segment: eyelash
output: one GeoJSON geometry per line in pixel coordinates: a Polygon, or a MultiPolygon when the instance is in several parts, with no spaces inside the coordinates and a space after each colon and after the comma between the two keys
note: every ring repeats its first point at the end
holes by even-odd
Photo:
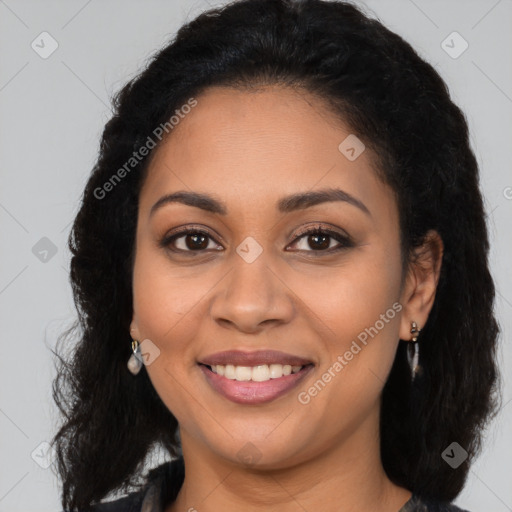
{"type": "MultiPolygon", "coordinates": [[[[291,245],[293,245],[305,236],[312,235],[326,235],[340,243],[339,247],[321,250],[310,250],[302,252],[314,253],[318,253],[314,256],[320,256],[324,254],[331,255],[340,251],[355,246],[350,237],[324,227],[317,225],[304,230],[298,233],[291,245]]],[[[207,249],[195,250],[197,251],[171,248],[170,245],[178,239],[189,234],[198,234],[203,235],[218,243],[211,234],[203,229],[189,227],[169,235],[165,235],[159,242],[159,247],[166,248],[175,253],[203,253],[207,249]]]]}

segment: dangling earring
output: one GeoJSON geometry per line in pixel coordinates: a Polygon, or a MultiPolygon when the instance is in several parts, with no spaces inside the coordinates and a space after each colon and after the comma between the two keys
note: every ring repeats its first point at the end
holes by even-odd
{"type": "Polygon", "coordinates": [[[132,340],[132,350],[133,352],[128,361],[127,365],[128,369],[133,375],[137,375],[140,371],[143,365],[139,341],[135,340],[132,340]]]}
{"type": "Polygon", "coordinates": [[[418,329],[416,322],[411,322],[411,331],[412,337],[409,343],[407,354],[409,364],[411,368],[411,373],[413,382],[416,376],[416,375],[420,374],[422,369],[419,363],[419,348],[418,337],[421,330],[422,329],[418,329]]]}

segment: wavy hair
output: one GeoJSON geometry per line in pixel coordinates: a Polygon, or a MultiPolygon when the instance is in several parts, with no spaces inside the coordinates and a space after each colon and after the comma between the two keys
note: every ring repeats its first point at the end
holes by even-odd
{"type": "Polygon", "coordinates": [[[489,244],[477,163],[469,143],[467,122],[461,110],[451,101],[448,88],[434,68],[422,59],[407,42],[352,4],[342,1],[306,0],[241,0],[204,12],[181,27],[173,39],[149,59],[146,67],[113,97],[113,115],[105,125],[96,162],[88,179],[68,242],[72,254],[70,276],[78,320],[58,341],[66,341],[69,354],[59,358],[52,394],[64,418],[53,439],[62,489],[61,503],[66,511],[85,510],[112,492],[142,486],[135,478],[142,473],[150,449],[161,446],[172,458],[180,452],[176,420],[155,391],[145,369],[134,379],[125,366],[131,352],[129,327],[132,316],[132,274],[139,193],[154,149],[114,183],[112,177],[146,142],[157,127],[167,122],[176,110],[210,86],[218,85],[240,89],[270,85],[292,87],[320,97],[378,157],[378,176],[394,190],[399,211],[399,224],[404,269],[430,229],[436,230],[443,240],[444,254],[434,306],[420,336],[423,375],[411,383],[404,342],[400,344],[381,399],[381,461],[390,480],[425,498],[453,501],[463,487],[471,462],[480,450],[483,431],[498,409],[499,393],[496,353],[499,327],[493,312],[495,290],[488,263],[489,244]],[[455,440],[468,452],[468,459],[455,470],[443,461],[440,453],[455,440]],[[73,333],[79,343],[69,345],[73,333]]]}

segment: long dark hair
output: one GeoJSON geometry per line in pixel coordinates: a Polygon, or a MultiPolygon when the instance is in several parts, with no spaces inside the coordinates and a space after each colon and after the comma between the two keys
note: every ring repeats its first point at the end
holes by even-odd
{"type": "Polygon", "coordinates": [[[58,363],[58,373],[53,383],[53,396],[65,419],[54,437],[64,510],[85,510],[112,492],[141,486],[138,479],[151,449],[160,446],[172,457],[178,454],[177,421],[158,396],[144,370],[134,379],[125,366],[131,352],[129,327],[132,316],[132,271],[139,191],[154,150],[136,162],[129,159],[190,99],[212,85],[241,88],[275,84],[294,87],[321,97],[379,157],[378,176],[394,190],[399,208],[403,263],[409,263],[413,249],[422,243],[429,229],[437,230],[444,242],[444,255],[435,303],[420,336],[423,376],[411,383],[404,345],[400,345],[382,397],[381,420],[381,457],[390,480],[426,498],[452,501],[463,487],[472,459],[479,453],[483,428],[496,412],[499,399],[495,354],[499,328],[493,313],[495,291],[487,260],[489,246],[477,164],[469,143],[467,123],[461,110],[451,101],[447,87],[433,67],[419,57],[407,42],[348,2],[315,0],[242,0],[205,12],[181,28],[171,43],[156,53],[143,71],[123,87],[114,99],[114,115],[105,125],[98,158],[87,184],[68,241],[72,253],[70,277],[78,316],[75,326],[58,341],[71,341],[71,333],[79,340],[58,363]],[[453,470],[440,455],[454,440],[469,453],[467,461],[453,470]]]}

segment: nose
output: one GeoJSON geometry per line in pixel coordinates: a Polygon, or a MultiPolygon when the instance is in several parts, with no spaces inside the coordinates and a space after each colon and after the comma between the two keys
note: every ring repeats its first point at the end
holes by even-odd
{"type": "Polygon", "coordinates": [[[216,288],[216,292],[212,299],[210,313],[213,319],[220,325],[226,328],[233,328],[245,333],[257,333],[270,324],[284,324],[290,321],[294,316],[293,293],[276,270],[272,270],[263,252],[255,261],[248,263],[237,254],[233,254],[233,262],[230,270],[216,288]]]}

